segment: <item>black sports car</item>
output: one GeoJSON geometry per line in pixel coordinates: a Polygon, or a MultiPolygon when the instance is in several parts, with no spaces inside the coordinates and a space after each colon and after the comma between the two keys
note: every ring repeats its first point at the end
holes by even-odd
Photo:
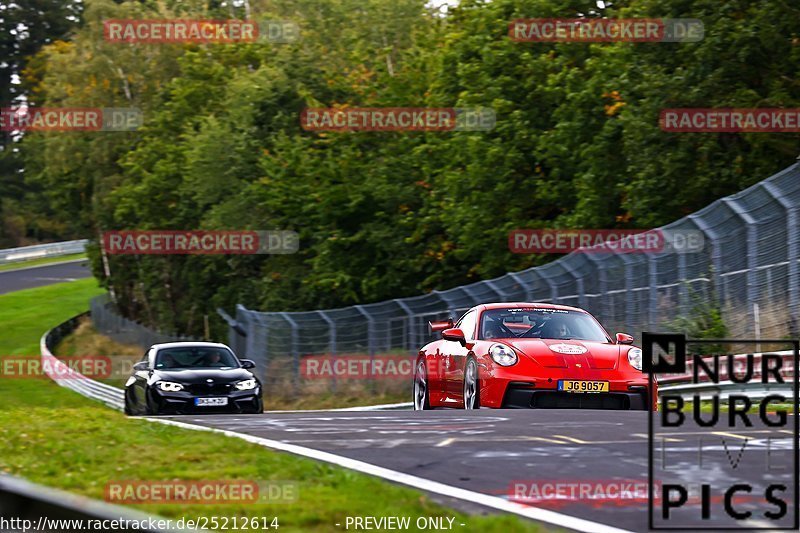
{"type": "Polygon", "coordinates": [[[256,367],[252,360],[239,360],[230,348],[223,344],[203,342],[177,342],[153,345],[145,354],[141,361],[135,364],[125,387],[125,413],[131,415],[186,414],[231,412],[236,413],[263,413],[261,382],[248,370],[256,367]]]}

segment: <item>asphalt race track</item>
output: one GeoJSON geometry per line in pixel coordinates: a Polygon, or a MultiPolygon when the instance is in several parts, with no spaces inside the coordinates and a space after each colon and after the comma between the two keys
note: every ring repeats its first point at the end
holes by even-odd
{"type": "Polygon", "coordinates": [[[0,295],[18,290],[38,287],[91,277],[91,272],[87,264],[87,259],[78,261],[45,265],[6,271],[0,271],[0,295]]]}
{"type": "MultiPolygon", "coordinates": [[[[510,499],[516,483],[544,488],[544,483],[585,481],[601,483],[628,481],[646,485],[648,478],[647,413],[622,411],[536,410],[487,410],[473,411],[439,410],[435,411],[309,412],[266,413],[262,415],[237,415],[174,416],[173,420],[224,429],[325,451],[456,487],[510,499]]],[[[722,489],[711,494],[719,498],[728,486],[745,479],[756,487],[779,478],[789,486],[789,513],[794,512],[792,471],[792,432],[782,428],[768,428],[755,418],[752,427],[724,432],[687,426],[656,434],[655,477],[671,484],[676,476],[688,484],[706,482],[722,489]],[[773,470],[765,474],[764,457],[769,445],[773,470]],[[659,478],[662,455],[671,477],[659,478]],[[702,443],[702,466],[696,463],[702,443]]],[[[633,531],[648,531],[647,497],[611,500],[566,497],[525,503],[607,525],[633,531]]],[[[718,504],[706,526],[730,524],[718,504]]],[[[682,511],[689,520],[698,518],[700,506],[691,498],[682,511]]],[[[773,508],[760,497],[750,526],[763,527],[756,514],[773,508]]],[[[464,510],[475,512],[463,503],[446,502],[464,510]]],[[[747,498],[735,501],[745,510],[749,504],[747,498]]]]}

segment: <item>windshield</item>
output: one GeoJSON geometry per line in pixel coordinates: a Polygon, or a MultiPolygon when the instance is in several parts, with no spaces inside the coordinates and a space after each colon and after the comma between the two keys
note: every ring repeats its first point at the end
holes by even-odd
{"type": "Polygon", "coordinates": [[[600,325],[589,315],[583,312],[555,309],[529,308],[509,308],[488,310],[483,313],[481,321],[481,339],[524,338],[533,338],[567,340],[581,340],[597,342],[609,342],[609,339],[600,325]]]}
{"type": "Polygon", "coordinates": [[[188,346],[184,347],[167,348],[159,350],[157,355],[155,368],[160,370],[169,369],[189,369],[212,368],[237,368],[240,366],[238,360],[233,353],[226,349],[217,347],[188,346]]]}

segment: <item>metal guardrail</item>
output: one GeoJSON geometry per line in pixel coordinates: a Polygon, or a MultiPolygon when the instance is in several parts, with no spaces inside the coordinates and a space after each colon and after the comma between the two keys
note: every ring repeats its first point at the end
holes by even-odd
{"type": "Polygon", "coordinates": [[[70,368],[54,356],[51,350],[63,337],[72,332],[83,317],[88,316],[88,313],[82,313],[46,332],[40,340],[40,346],[42,366],[46,374],[60,386],[70,389],[84,396],[101,402],[112,408],[120,411],[124,410],[124,390],[104,384],[86,377],[70,368]]]}
{"type": "Polygon", "coordinates": [[[85,253],[88,240],[78,240],[44,244],[0,250],[0,264],[5,264],[35,259],[60,256],[81,253],[85,253]]]}
{"type": "Polygon", "coordinates": [[[176,529],[168,530],[155,529],[149,525],[165,519],[153,516],[134,510],[32,483],[26,480],[8,475],[0,474],[0,531],[7,532],[39,531],[44,532],[69,532],[96,529],[87,527],[87,521],[106,521],[109,525],[115,521],[117,526],[113,531],[136,531],[140,532],[181,531],[176,529]]]}

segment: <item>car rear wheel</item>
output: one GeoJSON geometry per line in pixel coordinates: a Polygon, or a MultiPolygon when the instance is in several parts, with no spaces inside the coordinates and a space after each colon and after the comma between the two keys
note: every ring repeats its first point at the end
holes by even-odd
{"type": "Polygon", "coordinates": [[[413,397],[415,410],[430,410],[428,382],[425,361],[421,360],[418,364],[415,371],[414,378],[413,397]]]}
{"type": "Polygon", "coordinates": [[[463,393],[464,405],[464,409],[468,410],[479,409],[480,406],[478,375],[478,369],[476,361],[470,357],[467,362],[464,373],[463,393]]]}

